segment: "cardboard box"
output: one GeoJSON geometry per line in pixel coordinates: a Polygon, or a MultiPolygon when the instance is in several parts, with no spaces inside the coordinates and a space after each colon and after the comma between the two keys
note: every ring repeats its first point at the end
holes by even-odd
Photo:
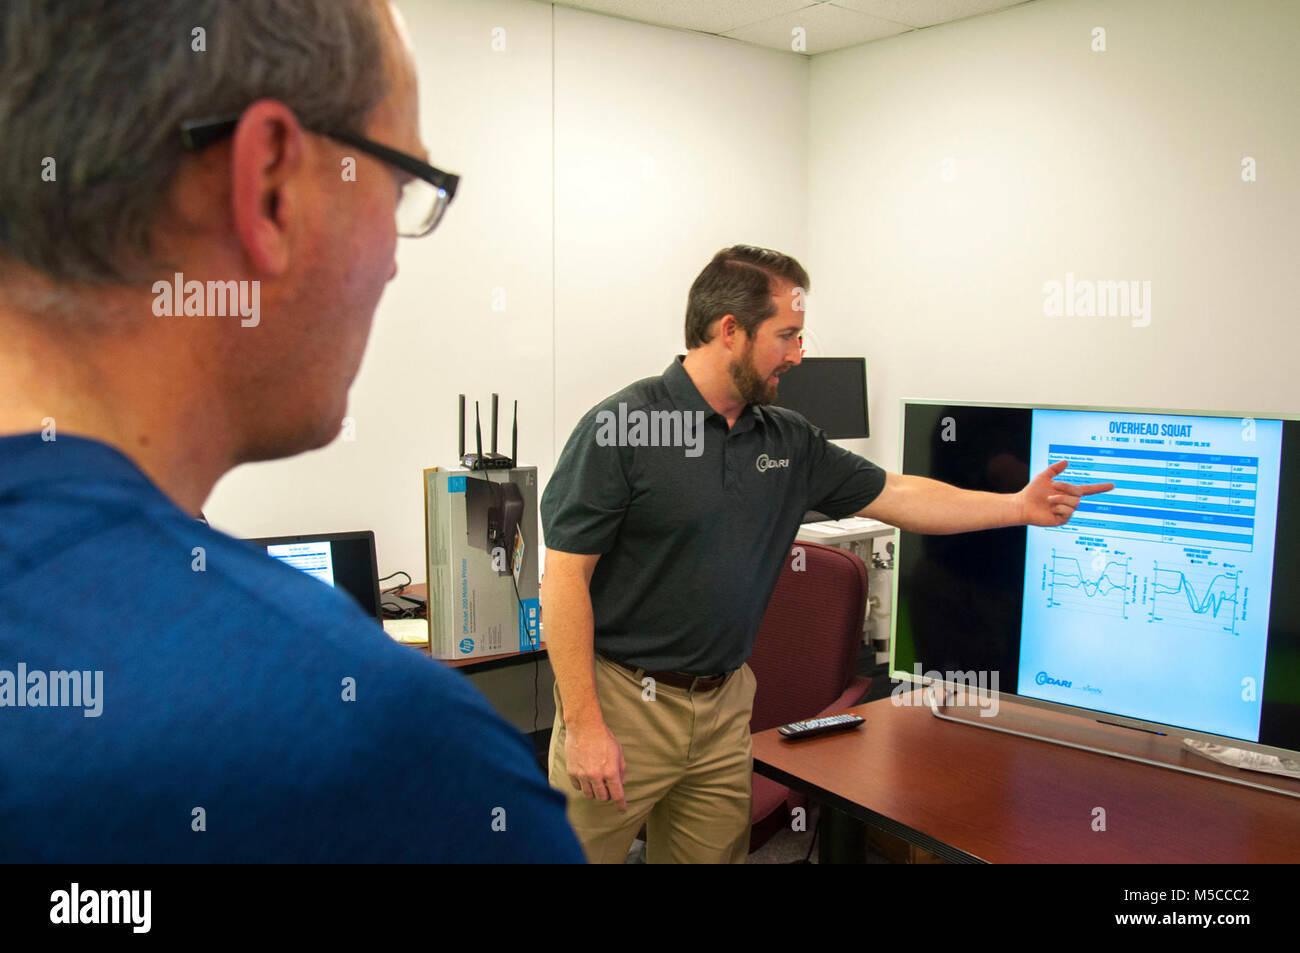
{"type": "Polygon", "coordinates": [[[535,466],[503,470],[425,469],[424,476],[430,653],[438,659],[463,659],[519,651],[536,651],[540,645],[540,597],[538,576],[537,473],[535,466]]]}

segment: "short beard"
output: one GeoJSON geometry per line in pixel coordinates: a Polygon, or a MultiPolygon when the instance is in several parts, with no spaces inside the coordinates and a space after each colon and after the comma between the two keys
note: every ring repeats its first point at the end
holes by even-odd
{"type": "Polygon", "coordinates": [[[753,363],[751,349],[741,358],[733,359],[728,368],[732,380],[745,404],[764,405],[774,403],[777,397],[777,388],[767,384],[766,378],[762,377],[753,363]]]}

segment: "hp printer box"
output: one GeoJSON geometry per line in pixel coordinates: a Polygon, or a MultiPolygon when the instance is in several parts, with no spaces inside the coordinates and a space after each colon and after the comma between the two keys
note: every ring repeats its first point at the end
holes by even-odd
{"type": "Polygon", "coordinates": [[[537,473],[535,466],[496,470],[431,468],[424,471],[429,626],[431,654],[448,661],[540,648],[540,606],[538,574],[537,473]]]}

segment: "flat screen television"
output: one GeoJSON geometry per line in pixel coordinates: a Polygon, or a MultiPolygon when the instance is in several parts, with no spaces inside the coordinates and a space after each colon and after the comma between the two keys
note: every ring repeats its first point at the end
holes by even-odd
{"type": "Polygon", "coordinates": [[[1061,527],[1014,527],[952,535],[898,534],[890,673],[898,679],[973,683],[982,674],[1004,697],[1126,725],[1284,756],[1300,751],[1300,416],[998,404],[904,400],[899,470],[978,490],[1013,493],[1054,461],[1070,461],[1058,480],[1073,483],[1114,482],[1115,490],[1083,498],[1071,520],[1061,527]]]}

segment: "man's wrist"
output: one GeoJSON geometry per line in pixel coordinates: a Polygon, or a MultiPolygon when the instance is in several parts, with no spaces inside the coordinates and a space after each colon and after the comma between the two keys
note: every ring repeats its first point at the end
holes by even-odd
{"type": "MultiPolygon", "coordinates": [[[[593,690],[590,694],[583,692],[580,704],[563,704],[563,717],[566,729],[570,731],[584,732],[603,729],[605,725],[599,701],[593,690]]],[[[563,700],[563,691],[560,696],[563,700]]]]}
{"type": "Polygon", "coordinates": [[[601,711],[597,710],[593,713],[587,713],[571,718],[566,715],[565,724],[568,732],[590,733],[605,730],[606,726],[601,711]]]}
{"type": "Polygon", "coordinates": [[[1025,513],[1025,504],[1024,489],[1011,494],[1010,499],[1012,518],[1009,525],[1017,526],[1024,525],[1028,525],[1028,520],[1025,513]]]}

